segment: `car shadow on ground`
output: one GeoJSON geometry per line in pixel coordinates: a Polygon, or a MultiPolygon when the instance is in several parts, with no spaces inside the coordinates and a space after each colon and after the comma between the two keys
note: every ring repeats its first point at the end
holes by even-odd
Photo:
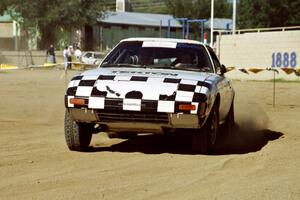
{"type": "Polygon", "coordinates": [[[247,154],[247,153],[260,151],[264,146],[268,144],[269,141],[273,141],[283,137],[284,135],[283,133],[267,129],[259,130],[248,130],[241,127],[236,126],[234,130],[232,135],[228,136],[221,136],[219,139],[218,144],[216,150],[213,154],[215,155],[238,154],[247,154]]]}
{"type": "MultiPolygon", "coordinates": [[[[191,134],[183,133],[179,134],[150,135],[140,135],[113,145],[109,147],[90,147],[89,152],[105,151],[118,152],[139,152],[147,154],[160,154],[164,153],[181,154],[194,154],[191,148],[191,134]]],[[[268,129],[260,130],[248,130],[241,127],[237,125],[234,129],[233,134],[226,136],[220,135],[216,148],[212,155],[242,154],[259,151],[269,142],[281,138],[283,135],[283,133],[274,131],[268,129]]]]}

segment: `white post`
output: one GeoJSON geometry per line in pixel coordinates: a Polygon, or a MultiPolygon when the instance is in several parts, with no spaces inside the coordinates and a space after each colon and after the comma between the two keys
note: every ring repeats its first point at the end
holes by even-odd
{"type": "Polygon", "coordinates": [[[210,41],[210,45],[213,49],[213,24],[214,10],[214,0],[211,0],[211,28],[210,41]]]}
{"type": "Polygon", "coordinates": [[[232,24],[232,33],[235,34],[236,28],[236,0],[233,0],[233,13],[232,17],[233,15],[232,24]]]}
{"type": "Polygon", "coordinates": [[[126,4],[125,6],[126,2],[125,0],[116,0],[116,11],[123,12],[127,11],[126,10],[126,4]]]}
{"type": "Polygon", "coordinates": [[[20,35],[18,23],[15,21],[13,21],[13,30],[14,44],[14,50],[17,51],[18,51],[19,46],[18,42],[19,36],[20,35]]]}

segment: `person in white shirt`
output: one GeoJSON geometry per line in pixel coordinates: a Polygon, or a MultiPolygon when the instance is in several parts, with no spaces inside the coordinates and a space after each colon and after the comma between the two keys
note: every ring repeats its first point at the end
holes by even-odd
{"type": "Polygon", "coordinates": [[[63,51],[64,65],[65,71],[67,69],[68,65],[68,47],[66,46],[63,51]]]}
{"type": "Polygon", "coordinates": [[[68,63],[67,68],[70,69],[71,69],[72,63],[72,56],[74,52],[73,50],[73,46],[70,45],[67,50],[67,59],[68,63]]]}
{"type": "Polygon", "coordinates": [[[74,53],[75,57],[77,61],[80,61],[82,54],[82,53],[79,47],[77,47],[74,53]]]}

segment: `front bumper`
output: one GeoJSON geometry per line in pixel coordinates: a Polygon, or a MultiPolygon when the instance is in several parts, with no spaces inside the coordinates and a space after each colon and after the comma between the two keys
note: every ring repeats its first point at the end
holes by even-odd
{"type": "Polygon", "coordinates": [[[120,132],[124,131],[139,132],[143,132],[162,133],[166,129],[199,129],[202,125],[204,121],[204,117],[200,117],[196,114],[176,113],[150,113],[131,111],[116,112],[112,111],[102,110],[97,109],[77,108],[68,108],[71,115],[74,120],[78,122],[93,123],[101,125],[108,131],[115,131],[120,132]]]}

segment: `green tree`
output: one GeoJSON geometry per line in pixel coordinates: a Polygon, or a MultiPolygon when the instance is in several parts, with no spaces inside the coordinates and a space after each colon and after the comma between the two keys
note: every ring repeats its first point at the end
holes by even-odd
{"type": "Polygon", "coordinates": [[[59,32],[70,32],[75,30],[80,29],[85,26],[92,25],[97,22],[95,20],[103,15],[105,7],[103,5],[104,0],[73,0],[69,1],[51,0],[1,0],[0,7],[0,14],[3,14],[3,12],[8,10],[14,19],[20,22],[21,25],[27,29],[34,27],[36,27],[40,35],[40,39],[37,46],[41,49],[48,47],[52,43],[56,43],[58,39],[56,34],[59,32]]]}
{"type": "MultiPolygon", "coordinates": [[[[164,0],[170,13],[174,15],[174,16],[178,18],[201,19],[209,19],[211,16],[211,0],[164,0]]],[[[232,4],[230,3],[226,0],[215,0],[214,3],[214,17],[217,18],[231,18],[232,16],[232,4]]],[[[192,23],[194,24],[190,24],[190,34],[189,38],[195,39],[198,40],[200,36],[199,35],[199,24],[197,23],[192,23]]]]}
{"type": "MultiPolygon", "coordinates": [[[[170,13],[177,17],[182,17],[194,19],[209,19],[211,14],[211,0],[165,0],[165,2],[170,13]]],[[[214,17],[223,18],[229,18],[231,17],[231,13],[232,5],[226,0],[215,0],[214,5],[214,17]]]]}
{"type": "Polygon", "coordinates": [[[300,26],[300,14],[299,10],[300,6],[300,0],[267,0],[263,1],[259,0],[240,0],[238,6],[237,10],[238,12],[237,17],[237,21],[239,28],[255,28],[291,26],[300,26]]]}

